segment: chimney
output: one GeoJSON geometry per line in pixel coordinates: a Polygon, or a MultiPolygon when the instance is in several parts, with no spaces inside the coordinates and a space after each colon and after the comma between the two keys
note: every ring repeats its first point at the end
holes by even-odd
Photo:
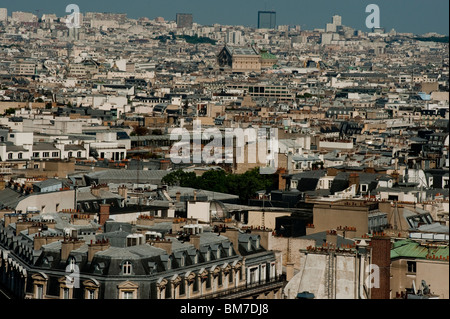
{"type": "Polygon", "coordinates": [[[34,250],[38,250],[41,249],[42,246],[45,245],[52,243],[56,241],[62,240],[64,238],[61,236],[41,236],[41,234],[38,234],[38,235],[34,237],[33,242],[34,246],[34,250]]]}
{"type": "Polygon", "coordinates": [[[94,196],[99,197],[100,193],[100,187],[96,186],[91,186],[91,194],[94,196]]]}
{"type": "Polygon", "coordinates": [[[374,284],[374,285],[371,289],[371,299],[390,299],[390,258],[391,246],[390,237],[384,236],[374,236],[371,241],[372,253],[372,258],[371,263],[378,266],[379,272],[379,285],[374,284]]]}
{"type": "Polygon", "coordinates": [[[179,191],[177,191],[176,196],[176,201],[177,203],[181,201],[181,192],[179,191]]]}
{"type": "Polygon", "coordinates": [[[34,223],[36,224],[32,224],[29,228],[28,226],[28,235],[30,235],[38,232],[42,230],[44,225],[45,224],[38,223],[34,223]]]}
{"type": "Polygon", "coordinates": [[[88,244],[88,262],[92,262],[93,259],[96,252],[107,250],[110,246],[109,240],[103,241],[104,240],[99,240],[94,243],[88,244]]]}
{"type": "Polygon", "coordinates": [[[172,240],[171,242],[169,238],[168,240],[154,240],[149,242],[150,244],[151,245],[157,248],[159,248],[164,249],[167,253],[169,255],[173,254],[172,253],[172,240]]]}
{"type": "Polygon", "coordinates": [[[238,242],[239,234],[239,230],[235,228],[228,228],[225,230],[227,231],[220,234],[228,238],[232,243],[235,250],[239,253],[239,240],[238,242]]]}
{"type": "Polygon", "coordinates": [[[359,186],[359,174],[357,173],[351,173],[349,176],[349,187],[353,185],[356,185],[357,189],[359,186]]]}
{"type": "Polygon", "coordinates": [[[118,187],[118,194],[125,199],[127,199],[128,193],[127,187],[124,185],[118,187]]]}
{"type": "Polygon", "coordinates": [[[109,219],[110,211],[110,204],[100,204],[99,220],[99,224],[103,226],[108,219],[109,219]]]}
{"type": "Polygon", "coordinates": [[[195,189],[193,195],[194,193],[194,199],[192,200],[197,201],[197,192],[195,189]]]}
{"type": "Polygon", "coordinates": [[[71,251],[79,248],[84,245],[84,241],[73,240],[69,238],[70,239],[62,241],[61,246],[61,260],[63,261],[67,260],[68,256],[69,256],[71,251]]]}
{"type": "Polygon", "coordinates": [[[328,230],[326,236],[326,243],[335,247],[337,246],[337,231],[335,230],[328,230]]]}
{"type": "Polygon", "coordinates": [[[272,248],[269,248],[269,242],[271,234],[272,234],[272,230],[266,229],[268,228],[260,227],[262,228],[257,228],[252,230],[252,233],[259,235],[260,235],[260,244],[264,249],[269,250],[272,248]]]}
{"type": "Polygon", "coordinates": [[[0,191],[5,189],[6,182],[3,180],[4,179],[0,177],[0,191]]]}
{"type": "Polygon", "coordinates": [[[18,219],[18,216],[17,215],[9,214],[5,214],[4,218],[5,228],[10,224],[13,223],[17,223],[18,219]]]}
{"type": "Polygon", "coordinates": [[[286,169],[282,168],[281,167],[278,171],[278,189],[284,191],[286,188],[286,180],[283,176],[285,173],[286,175],[286,169]]]}
{"type": "Polygon", "coordinates": [[[198,250],[200,249],[200,241],[201,237],[197,235],[190,235],[190,239],[191,245],[192,243],[194,247],[198,250]]]}

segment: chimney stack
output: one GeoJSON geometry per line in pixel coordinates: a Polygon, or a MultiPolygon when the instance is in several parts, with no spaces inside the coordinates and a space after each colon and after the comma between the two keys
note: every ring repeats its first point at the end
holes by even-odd
{"type": "Polygon", "coordinates": [[[176,201],[178,204],[181,200],[181,192],[179,191],[177,191],[176,196],[176,201]]]}
{"type": "Polygon", "coordinates": [[[93,259],[96,252],[103,251],[109,248],[110,246],[109,240],[99,240],[94,243],[88,244],[88,262],[92,262],[93,259]]]}
{"type": "Polygon", "coordinates": [[[71,251],[79,248],[84,245],[85,242],[80,240],[74,240],[70,238],[68,240],[64,240],[61,244],[61,260],[63,261],[67,260],[68,256],[69,256],[71,251]]]}
{"type": "Polygon", "coordinates": [[[227,231],[220,234],[228,238],[232,243],[235,250],[239,253],[239,240],[238,242],[239,234],[239,230],[235,228],[228,228],[225,230],[227,231]]]}
{"type": "Polygon", "coordinates": [[[359,186],[359,174],[357,173],[351,173],[349,177],[349,187],[353,185],[356,185],[357,189],[359,186]]]}
{"type": "Polygon", "coordinates": [[[371,241],[372,251],[372,259],[371,263],[378,266],[379,270],[379,285],[374,284],[374,285],[371,289],[371,299],[390,299],[390,259],[391,245],[390,238],[386,236],[374,236],[371,241]]]}
{"type": "Polygon", "coordinates": [[[100,188],[97,186],[91,186],[91,194],[94,196],[99,197],[100,193],[100,188]]]}
{"type": "Polygon", "coordinates": [[[337,246],[337,231],[335,230],[328,230],[326,236],[326,243],[335,247],[337,246]]]}
{"type": "Polygon", "coordinates": [[[126,200],[128,196],[128,191],[126,186],[124,185],[118,187],[118,195],[122,197],[126,200]]]}
{"type": "Polygon", "coordinates": [[[110,204],[100,204],[99,220],[99,224],[103,226],[108,219],[109,219],[110,211],[110,204]]]}
{"type": "Polygon", "coordinates": [[[198,235],[190,235],[190,241],[193,246],[198,250],[200,249],[200,236],[198,235]]]}
{"type": "Polygon", "coordinates": [[[172,254],[172,241],[169,240],[171,239],[164,240],[164,239],[162,240],[153,240],[149,242],[150,244],[151,245],[157,248],[159,248],[164,249],[167,253],[168,255],[172,254]]]}

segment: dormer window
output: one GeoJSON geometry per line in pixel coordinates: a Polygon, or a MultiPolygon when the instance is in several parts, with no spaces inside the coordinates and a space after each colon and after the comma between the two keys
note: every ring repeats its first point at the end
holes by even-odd
{"type": "Polygon", "coordinates": [[[221,257],[221,251],[220,246],[217,250],[217,259],[220,259],[221,257]]]}
{"type": "Polygon", "coordinates": [[[257,250],[258,249],[260,248],[260,238],[258,237],[257,236],[255,244],[257,250]]]}
{"type": "Polygon", "coordinates": [[[125,275],[130,275],[132,272],[132,265],[130,261],[125,261],[123,264],[122,268],[124,276],[125,275]]]}
{"type": "Polygon", "coordinates": [[[170,256],[167,261],[167,270],[170,270],[172,266],[172,259],[170,256]]]}
{"type": "Polygon", "coordinates": [[[185,265],[185,256],[183,253],[180,258],[180,267],[184,267],[185,265]]]}
{"type": "Polygon", "coordinates": [[[206,261],[210,261],[211,259],[211,252],[209,248],[206,253],[206,261]]]}

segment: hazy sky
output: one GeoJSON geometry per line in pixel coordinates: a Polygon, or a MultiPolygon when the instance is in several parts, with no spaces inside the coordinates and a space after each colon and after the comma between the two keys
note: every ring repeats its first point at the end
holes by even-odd
{"type": "Polygon", "coordinates": [[[380,9],[381,26],[390,31],[393,27],[396,31],[420,34],[432,32],[449,35],[449,0],[164,0],[62,0],[0,0],[0,7],[7,7],[10,16],[12,11],[26,11],[35,13],[39,9],[39,16],[43,13],[54,13],[60,16],[65,14],[65,7],[72,3],[77,4],[82,12],[106,12],[127,13],[130,18],[147,17],[151,19],[160,16],[168,20],[175,20],[176,13],[192,13],[196,22],[203,25],[211,25],[215,23],[227,25],[257,26],[257,10],[273,10],[277,12],[277,25],[299,25],[304,29],[325,28],[326,23],[331,22],[332,14],[342,15],[342,24],[364,31],[368,31],[365,25],[366,17],[370,14],[365,12],[367,4],[377,4],[380,9]]]}

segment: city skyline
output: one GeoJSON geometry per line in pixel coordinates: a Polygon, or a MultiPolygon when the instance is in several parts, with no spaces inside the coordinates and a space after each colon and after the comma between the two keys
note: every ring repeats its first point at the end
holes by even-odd
{"type": "MultiPolygon", "coordinates": [[[[164,2],[135,0],[125,3],[115,0],[108,2],[108,7],[103,3],[80,0],[75,2],[80,8],[81,12],[102,12],[125,13],[131,18],[137,19],[143,17],[151,19],[160,17],[173,22],[176,18],[176,13],[183,12],[192,13],[194,22],[203,25],[211,25],[217,23],[224,25],[239,25],[251,27],[257,27],[257,16],[259,10],[272,10],[277,12],[277,25],[300,25],[302,29],[310,30],[318,28],[325,28],[326,23],[330,22],[333,15],[342,15],[342,24],[363,31],[370,31],[365,25],[366,17],[370,14],[365,12],[366,6],[374,1],[359,1],[345,0],[338,3],[329,0],[315,1],[295,1],[291,0],[265,1],[250,0],[243,3],[235,0],[229,0],[226,7],[217,1],[195,0],[189,2],[178,0],[173,0],[164,2]],[[236,10],[238,4],[240,9],[236,10]]],[[[432,7],[429,2],[413,1],[391,1],[381,0],[376,3],[380,7],[381,27],[387,31],[394,29],[398,32],[420,34],[434,32],[448,36],[449,19],[447,13],[449,9],[448,1],[435,0],[432,7]]],[[[45,13],[54,13],[60,16],[65,15],[65,6],[71,3],[63,3],[51,0],[37,2],[23,1],[17,2],[7,1],[1,6],[8,9],[9,16],[14,11],[22,11],[31,12],[40,16],[45,13]]]]}

